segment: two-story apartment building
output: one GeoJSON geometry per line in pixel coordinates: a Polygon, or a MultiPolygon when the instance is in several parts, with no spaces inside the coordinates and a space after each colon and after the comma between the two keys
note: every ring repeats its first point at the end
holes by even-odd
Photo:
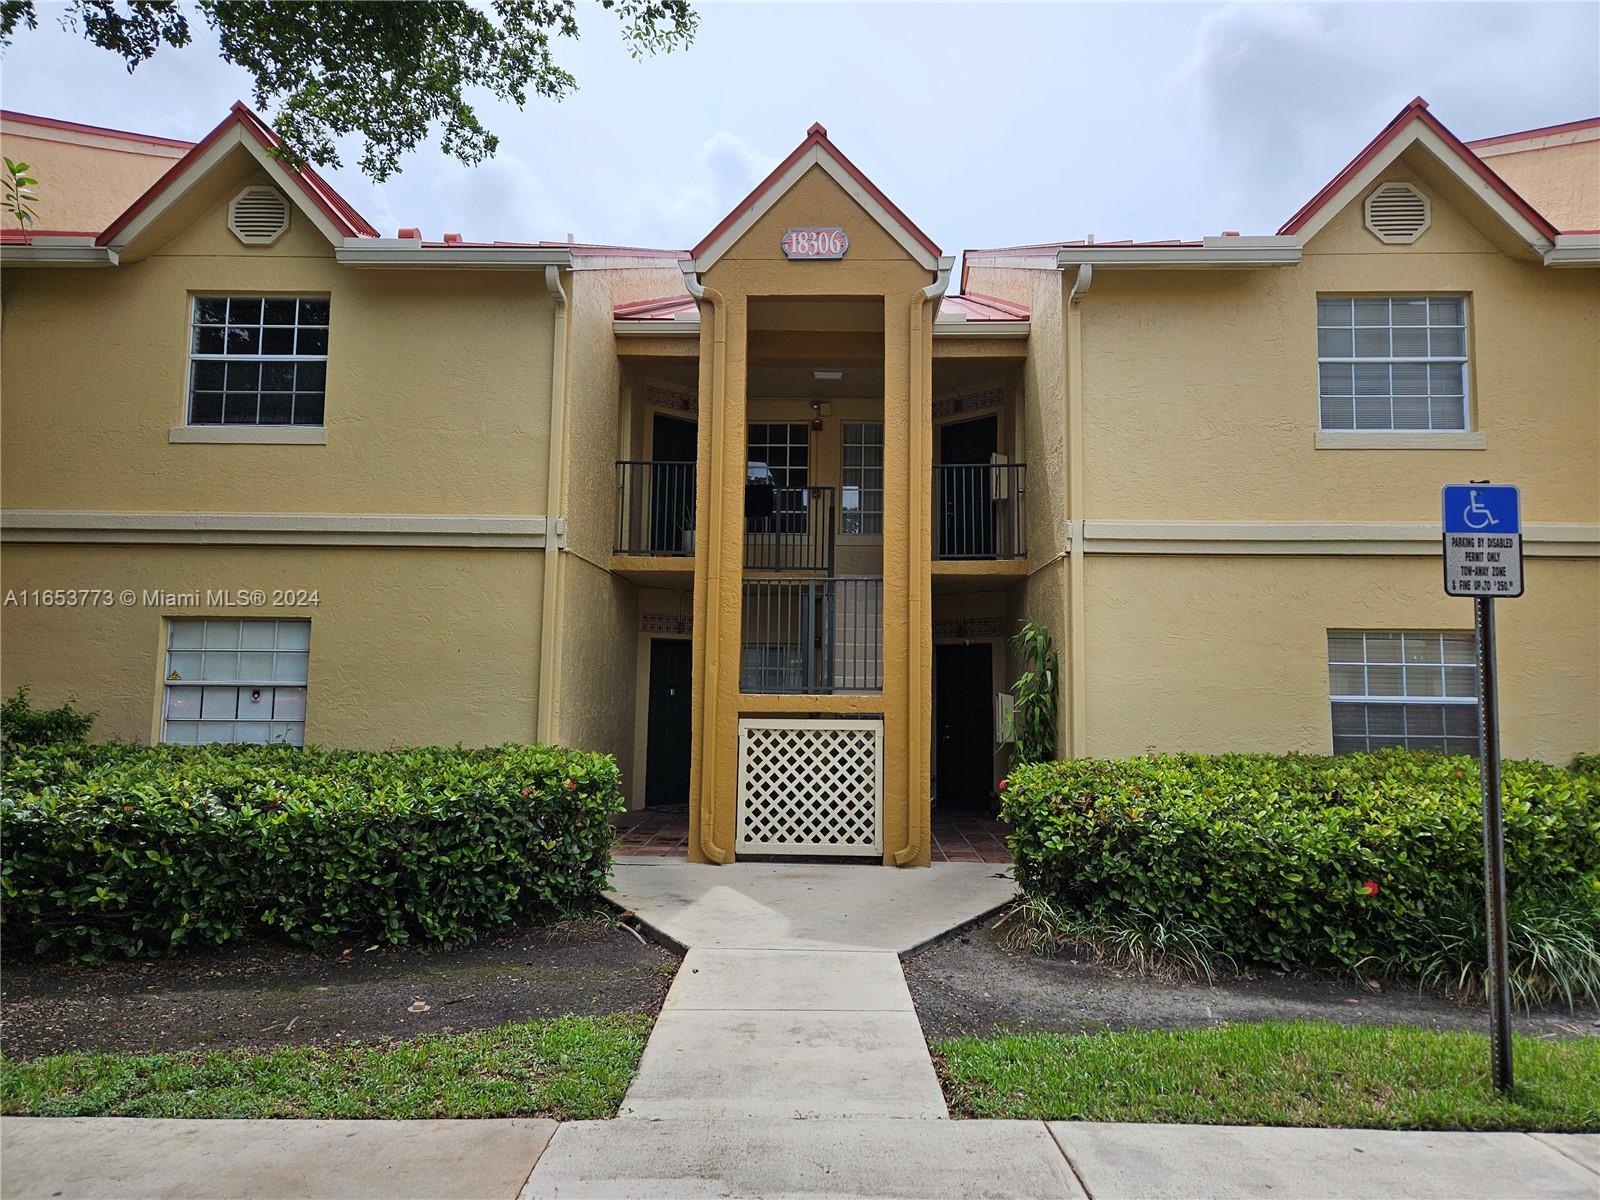
{"type": "Polygon", "coordinates": [[[1600,214],[1584,173],[1600,172],[1600,120],[1463,145],[1417,101],[1275,234],[1154,243],[1068,242],[967,252],[955,295],[955,263],[816,126],[764,182],[690,251],[382,236],[314,173],[285,170],[270,129],[241,105],[195,146],[8,114],[0,131],[52,183],[124,192],[100,227],[5,234],[3,265],[3,685],[96,708],[101,733],[142,741],[284,741],[359,746],[545,739],[608,751],[623,765],[633,805],[688,805],[694,859],[803,852],[926,864],[931,813],[984,808],[1006,766],[1007,636],[1032,615],[1059,641],[1062,752],[1113,756],[1153,749],[1335,751],[1394,745],[1465,753],[1477,747],[1471,604],[1442,596],[1437,519],[1440,484],[1481,478],[1523,484],[1528,594],[1501,606],[1502,726],[1508,753],[1557,760],[1600,745],[1600,214]]]}

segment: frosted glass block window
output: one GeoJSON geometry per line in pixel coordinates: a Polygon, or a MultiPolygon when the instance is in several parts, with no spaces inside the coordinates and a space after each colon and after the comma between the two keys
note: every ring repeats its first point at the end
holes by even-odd
{"type": "Polygon", "coordinates": [[[1466,299],[1462,297],[1400,297],[1324,296],[1317,299],[1320,426],[1322,430],[1417,432],[1465,430],[1468,426],[1467,394],[1466,299]]]}
{"type": "Polygon", "coordinates": [[[1396,747],[1476,756],[1479,748],[1475,634],[1469,631],[1330,631],[1328,635],[1328,664],[1334,753],[1339,753],[1396,747]]]}
{"type": "Polygon", "coordinates": [[[304,745],[310,623],[306,620],[174,618],[169,619],[161,739],[178,744],[243,743],[304,745]]]}

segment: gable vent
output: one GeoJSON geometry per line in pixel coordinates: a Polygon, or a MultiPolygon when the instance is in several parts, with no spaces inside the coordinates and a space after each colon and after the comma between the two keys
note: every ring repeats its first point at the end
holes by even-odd
{"type": "Polygon", "coordinates": [[[1430,225],[1430,207],[1428,199],[1410,183],[1394,182],[1381,185],[1367,197],[1365,204],[1365,223],[1368,229],[1383,242],[1390,244],[1408,244],[1416,241],[1430,225]]]}
{"type": "Polygon", "coordinates": [[[228,212],[228,227],[241,242],[248,245],[271,245],[287,230],[289,222],[289,204],[285,197],[275,189],[267,187],[252,187],[242,192],[231,202],[228,212]]]}

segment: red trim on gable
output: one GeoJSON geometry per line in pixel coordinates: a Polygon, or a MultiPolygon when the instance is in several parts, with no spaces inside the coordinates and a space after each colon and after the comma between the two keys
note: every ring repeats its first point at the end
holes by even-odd
{"type": "MultiPolygon", "coordinates": [[[[236,101],[225,118],[166,172],[97,238],[97,245],[107,245],[176,181],[231,127],[240,125],[265,148],[272,149],[281,145],[281,141],[266,123],[241,101],[236,101]]],[[[280,162],[279,167],[347,237],[379,237],[379,233],[372,225],[309,166],[296,173],[280,162]]]]}
{"type": "Polygon", "coordinates": [[[1357,156],[1277,231],[1281,235],[1296,234],[1322,209],[1374,158],[1414,121],[1421,121],[1497,192],[1546,237],[1553,240],[1557,233],[1556,228],[1515,191],[1428,111],[1427,102],[1418,96],[1403,108],[1357,156]]]}
{"type": "Polygon", "coordinates": [[[11,120],[46,128],[85,133],[143,143],[187,150],[194,144],[188,141],[138,133],[94,125],[35,115],[7,109],[0,109],[0,119],[11,120]]]}
{"type": "Polygon", "coordinates": [[[2,229],[0,233],[0,244],[28,244],[39,238],[93,238],[97,236],[97,231],[60,230],[50,229],[2,229]]]}
{"type": "Polygon", "coordinates": [[[747,212],[798,162],[812,149],[819,147],[835,159],[851,178],[858,184],[933,257],[940,257],[940,248],[924,233],[857,167],[831,142],[824,127],[815,122],[808,130],[806,138],[690,251],[691,257],[698,259],[710,245],[733,225],[747,212]]]}
{"type": "Polygon", "coordinates": [[[1527,139],[1593,128],[1600,128],[1600,116],[1542,127],[1467,141],[1465,145],[1474,150],[1527,139]]]}

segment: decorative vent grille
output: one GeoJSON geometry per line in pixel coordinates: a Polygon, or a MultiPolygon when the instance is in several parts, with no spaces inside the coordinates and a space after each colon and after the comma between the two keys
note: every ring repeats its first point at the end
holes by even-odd
{"type": "Polygon", "coordinates": [[[264,187],[252,187],[239,194],[229,205],[228,227],[242,243],[249,245],[271,245],[287,230],[289,223],[289,204],[285,197],[275,189],[264,187]]]}
{"type": "Polygon", "coordinates": [[[1365,222],[1369,230],[1383,242],[1391,244],[1408,244],[1416,241],[1428,228],[1431,220],[1429,200],[1409,183],[1394,182],[1381,185],[1367,197],[1365,204],[1365,222]]]}
{"type": "Polygon", "coordinates": [[[882,721],[751,718],[739,722],[738,821],[736,850],[743,854],[882,855],[882,721]]]}

